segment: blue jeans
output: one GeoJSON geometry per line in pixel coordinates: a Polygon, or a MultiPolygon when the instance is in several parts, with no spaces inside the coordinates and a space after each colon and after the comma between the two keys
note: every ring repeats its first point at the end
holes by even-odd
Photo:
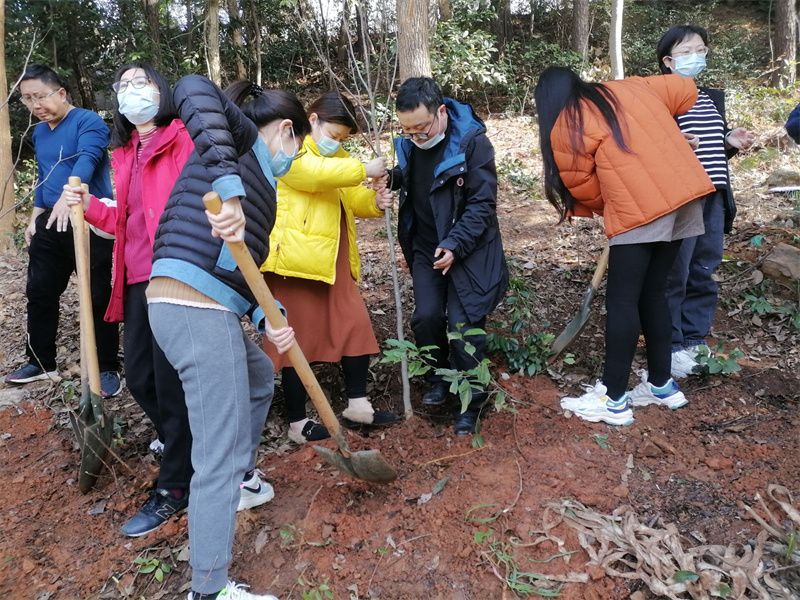
{"type": "Polygon", "coordinates": [[[724,228],[724,197],[720,191],[706,197],[704,205],[704,219],[705,233],[699,236],[684,239],[669,276],[667,286],[667,297],[672,323],[672,350],[675,351],[705,343],[714,319],[718,296],[718,284],[712,277],[721,263],[723,254],[724,228]]]}

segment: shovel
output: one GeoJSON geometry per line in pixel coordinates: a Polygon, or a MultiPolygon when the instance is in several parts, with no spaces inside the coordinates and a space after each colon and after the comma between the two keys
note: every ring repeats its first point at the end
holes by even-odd
{"type": "Polygon", "coordinates": [[[610,251],[610,247],[606,245],[599,259],[594,275],[588,288],[584,293],[578,312],[552,344],[551,349],[552,354],[550,360],[552,362],[576,339],[588,322],[591,310],[591,305],[604,276],[608,265],[610,251]]]}
{"type": "MultiPolygon", "coordinates": [[[[387,483],[396,479],[397,475],[393,467],[383,458],[378,450],[368,450],[352,452],[349,448],[339,423],[324,394],[299,345],[295,341],[288,352],[289,360],[303,383],[322,421],[338,445],[338,452],[315,444],[314,449],[325,461],[354,478],[376,483],[387,483]]],[[[259,269],[243,241],[226,243],[249,287],[273,328],[282,328],[287,325],[287,321],[280,311],[259,269]]],[[[202,197],[206,209],[213,214],[218,214],[222,207],[221,199],[216,192],[209,192],[202,197]]]]}
{"type": "MultiPolygon", "coordinates": [[[[87,494],[96,483],[108,456],[113,431],[112,420],[103,413],[98,359],[97,355],[90,283],[89,250],[88,233],[85,225],[83,204],[79,203],[70,207],[70,217],[72,225],[79,293],[81,380],[81,397],[77,413],[70,413],[70,420],[81,450],[81,456],[78,483],[80,491],[87,494]]],[[[69,177],[69,185],[73,187],[81,187],[80,177],[69,177]]]]}

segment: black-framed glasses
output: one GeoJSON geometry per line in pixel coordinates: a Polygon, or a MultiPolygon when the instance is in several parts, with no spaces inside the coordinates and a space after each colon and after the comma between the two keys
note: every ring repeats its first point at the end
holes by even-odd
{"type": "Polygon", "coordinates": [[[129,86],[135,89],[141,89],[148,85],[151,81],[149,77],[145,76],[138,76],[128,80],[121,80],[111,85],[113,91],[118,94],[126,92],[129,86]]]}
{"type": "Polygon", "coordinates": [[[50,97],[59,92],[63,88],[59,88],[54,90],[48,94],[40,95],[24,95],[20,97],[20,100],[25,106],[30,107],[36,104],[39,104],[50,97]]]}
{"type": "Polygon", "coordinates": [[[437,110],[436,114],[427,131],[423,133],[407,133],[402,131],[397,135],[404,139],[415,140],[423,142],[428,140],[432,137],[431,132],[434,126],[438,122],[439,116],[439,111],[437,110]]]}

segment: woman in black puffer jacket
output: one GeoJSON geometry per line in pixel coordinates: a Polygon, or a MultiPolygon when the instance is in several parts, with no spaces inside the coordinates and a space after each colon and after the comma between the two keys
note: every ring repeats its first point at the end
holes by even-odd
{"type": "MultiPolygon", "coordinates": [[[[246,600],[274,598],[251,594],[227,579],[237,510],[251,508],[272,499],[274,492],[255,466],[256,452],[273,394],[273,367],[264,353],[242,330],[240,319],[247,313],[257,323],[255,301],[224,242],[244,240],[257,264],[262,264],[268,254],[268,236],[275,220],[275,178],[287,171],[310,127],[302,106],[294,95],[284,91],[265,91],[244,81],[234,84],[224,93],[205,77],[191,76],[181,79],[175,87],[174,97],[178,112],[194,142],[196,151],[188,160],[166,206],[156,234],[152,274],[147,293],[151,326],[157,341],[180,376],[183,385],[193,439],[192,462],[194,470],[189,493],[189,531],[192,584],[189,600],[223,596],[246,600]],[[224,200],[220,215],[206,214],[201,197],[212,188],[224,200]]],[[[267,322],[266,334],[281,352],[287,351],[294,338],[291,327],[273,331],[267,322]]],[[[180,508],[164,497],[159,514],[180,508]]]]}

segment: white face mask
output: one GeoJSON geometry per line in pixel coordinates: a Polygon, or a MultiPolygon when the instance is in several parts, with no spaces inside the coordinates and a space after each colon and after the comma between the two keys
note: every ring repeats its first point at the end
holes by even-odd
{"type": "Polygon", "coordinates": [[[149,122],[153,120],[158,112],[159,108],[159,100],[160,96],[158,91],[149,85],[137,90],[130,85],[124,93],[118,95],[119,111],[124,116],[134,125],[141,125],[149,122]]]}
{"type": "Polygon", "coordinates": [[[445,138],[445,132],[441,132],[434,136],[423,142],[419,142],[413,139],[412,138],[412,142],[420,149],[425,150],[432,148],[438,144],[445,138]]]}

